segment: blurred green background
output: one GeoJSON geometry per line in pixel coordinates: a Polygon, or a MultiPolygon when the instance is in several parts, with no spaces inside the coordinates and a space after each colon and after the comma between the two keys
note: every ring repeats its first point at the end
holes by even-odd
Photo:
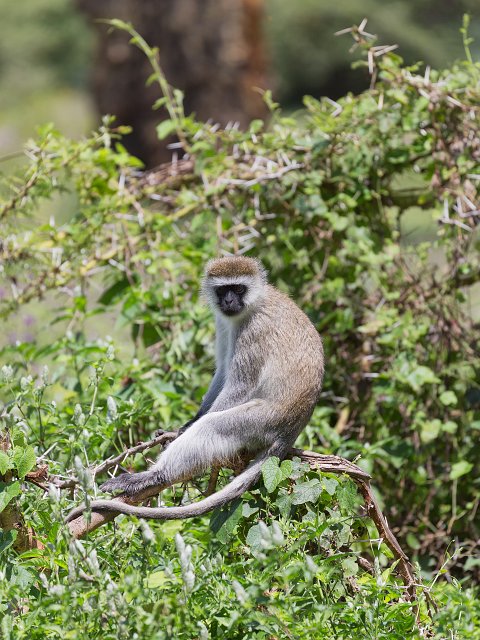
{"type": "MultiPolygon", "coordinates": [[[[382,43],[398,43],[401,55],[409,62],[420,60],[435,67],[441,67],[462,56],[463,48],[459,31],[463,12],[469,12],[472,17],[470,32],[476,40],[471,51],[478,54],[480,41],[480,18],[475,13],[478,0],[338,0],[333,3],[326,0],[303,0],[297,3],[286,0],[268,0],[260,6],[263,17],[263,40],[266,62],[266,84],[272,87],[274,95],[285,107],[296,108],[305,94],[335,98],[349,91],[359,92],[366,87],[367,75],[351,68],[352,56],[349,52],[349,41],[344,37],[335,37],[334,32],[360,22],[365,16],[369,19],[367,30],[380,35],[382,43]]],[[[0,0],[2,19],[0,25],[0,147],[2,156],[19,151],[26,138],[34,133],[36,125],[52,120],[62,132],[74,136],[88,130],[96,124],[98,119],[90,93],[90,79],[94,71],[95,36],[90,25],[75,3],[61,0],[23,0],[19,2],[0,0]]],[[[99,3],[98,12],[113,17],[111,3],[99,3]]]]}

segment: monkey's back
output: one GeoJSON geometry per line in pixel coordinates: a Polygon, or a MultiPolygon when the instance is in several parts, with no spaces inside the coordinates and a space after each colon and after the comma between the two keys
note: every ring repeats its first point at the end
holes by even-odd
{"type": "Polygon", "coordinates": [[[252,397],[263,398],[274,402],[289,423],[294,415],[294,421],[301,429],[308,420],[318,399],[321,390],[324,368],[324,361],[322,341],[317,331],[306,315],[289,297],[272,286],[266,285],[267,294],[260,307],[242,327],[237,338],[238,353],[245,354],[236,373],[241,376],[243,368],[256,378],[256,386],[252,397]]]}

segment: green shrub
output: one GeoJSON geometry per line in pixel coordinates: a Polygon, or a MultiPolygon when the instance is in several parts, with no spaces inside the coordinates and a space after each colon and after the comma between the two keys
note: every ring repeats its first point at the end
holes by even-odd
{"type": "MultiPolygon", "coordinates": [[[[0,495],[14,500],[46,547],[15,557],[12,532],[3,535],[0,598],[5,638],[85,637],[120,638],[420,637],[412,605],[404,600],[383,547],[376,548],[374,527],[358,515],[348,482],[292,469],[270,496],[262,487],[232,506],[222,527],[218,515],[185,523],[137,524],[125,517],[82,544],[68,541],[60,514],[92,490],[91,476],[82,469],[159,428],[173,428],[192,415],[207,385],[212,364],[212,321],[198,297],[199,274],[206,259],[221,252],[249,252],[262,258],[273,282],[290,293],[316,324],[326,343],[327,373],[321,402],[300,442],[315,451],[346,455],[371,472],[391,525],[434,583],[442,605],[437,617],[437,637],[478,638],[479,607],[472,590],[463,591],[452,574],[470,581],[480,566],[473,552],[478,533],[479,360],[472,288],[479,279],[478,232],[480,145],[477,133],[480,67],[469,60],[442,72],[405,68],[397,55],[375,50],[354,30],[376,80],[369,91],[336,104],[305,98],[305,111],[299,119],[285,118],[265,95],[274,113],[269,127],[256,120],[247,131],[218,130],[183,114],[179,93],[167,101],[172,121],[159,127],[160,136],[176,129],[189,153],[174,176],[165,169],[144,176],[118,140],[122,132],[106,121],[99,132],[80,142],[68,140],[47,125],[29,145],[27,173],[16,181],[1,210],[0,262],[5,283],[0,302],[6,334],[15,332],[31,308],[41,320],[37,338],[3,346],[2,421],[14,449],[0,458],[1,474],[11,474],[0,495]],[[84,488],[75,497],[51,491],[49,497],[29,482],[19,497],[12,487],[33,463],[31,447],[45,456],[52,474],[78,473],[84,488]],[[76,215],[62,226],[37,217],[39,203],[66,196],[77,198],[76,215]],[[316,500],[296,505],[291,502],[298,483],[313,483],[316,500]],[[358,567],[359,553],[370,555],[373,576],[358,567]],[[437,579],[440,566],[452,583],[447,587],[437,579]]],[[[145,462],[139,456],[132,467],[139,470],[145,462]]],[[[419,625],[426,621],[423,600],[419,625]]]]}

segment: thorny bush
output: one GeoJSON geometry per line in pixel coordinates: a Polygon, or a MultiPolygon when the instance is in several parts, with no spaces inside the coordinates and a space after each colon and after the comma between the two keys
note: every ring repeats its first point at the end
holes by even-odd
{"type": "MultiPolygon", "coordinates": [[[[267,92],[265,98],[272,111],[271,122],[253,121],[247,132],[198,122],[183,112],[181,93],[168,86],[152,52],[137,34],[133,40],[150,58],[163,95],[156,106],[169,112],[157,129],[160,139],[176,131],[179,141],[172,165],[147,172],[120,144],[124,132],[106,117],[99,131],[78,142],[67,139],[49,125],[27,146],[25,174],[7,183],[0,218],[1,312],[4,320],[2,437],[0,509],[15,503],[46,547],[27,552],[13,565],[15,532],[4,530],[0,546],[7,554],[3,570],[10,581],[1,601],[4,637],[69,637],[66,628],[104,637],[211,637],[266,638],[279,633],[294,637],[414,637],[414,613],[389,575],[381,575],[382,549],[369,545],[373,570],[357,579],[360,538],[375,538],[371,525],[354,516],[355,504],[344,481],[312,474],[302,480],[320,502],[302,511],[292,501],[290,468],[270,506],[265,488],[233,506],[225,523],[213,536],[205,517],[192,523],[140,524],[146,543],[138,542],[137,525],[123,518],[118,530],[107,526],[96,540],[67,546],[59,509],[74,503],[67,495],[45,497],[39,487],[18,484],[35,463],[33,451],[57,474],[77,473],[85,491],[93,491],[87,465],[159,429],[175,427],[192,416],[208,383],[212,365],[212,322],[198,295],[199,275],[206,259],[226,251],[260,256],[275,284],[288,292],[310,316],[325,340],[327,369],[322,399],[299,445],[353,459],[371,473],[393,528],[429,578],[444,572],[453,584],[444,587],[439,601],[455,603],[438,613],[438,638],[452,630],[477,639],[479,610],[471,591],[458,592],[456,578],[478,579],[480,406],[478,334],[480,182],[480,66],[470,59],[466,32],[467,59],[444,71],[406,67],[391,48],[377,46],[361,28],[350,30],[373,82],[369,91],[334,102],[306,97],[303,113],[285,117],[267,92]],[[38,330],[23,340],[20,326],[27,314],[36,315],[38,330]],[[46,213],[49,207],[75,207],[60,225],[46,213]],[[26,593],[42,602],[36,615],[14,623],[14,613],[35,608],[26,593]],[[32,631],[37,624],[45,625],[41,636],[32,631]],[[174,609],[179,597],[190,604],[174,609]]],[[[131,468],[140,469],[144,460],[139,456],[131,468]]]]}

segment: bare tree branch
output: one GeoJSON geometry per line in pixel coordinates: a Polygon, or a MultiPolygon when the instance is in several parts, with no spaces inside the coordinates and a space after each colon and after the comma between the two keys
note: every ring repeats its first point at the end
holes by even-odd
{"type": "MultiPolygon", "coordinates": [[[[321,471],[341,474],[346,473],[354,479],[362,479],[367,482],[370,476],[348,460],[335,456],[325,455],[293,448],[289,457],[298,456],[312,467],[321,471]]],[[[93,510],[88,521],[81,512],[82,508],[80,506],[79,511],[81,515],[70,520],[67,524],[75,538],[80,538],[115,518],[120,513],[93,510]]],[[[98,473],[112,467],[121,462],[129,455],[142,451],[175,439],[177,432],[165,432],[148,442],[137,445],[127,450],[115,458],[108,460],[94,468],[93,473],[98,473]]],[[[132,497],[121,496],[111,499],[111,502],[116,502],[120,504],[134,505],[145,501],[159,494],[167,486],[154,486],[132,497]]],[[[188,507],[167,508],[164,519],[192,517],[200,514],[194,510],[201,503],[188,506],[195,511],[187,514],[188,507]]],[[[67,480],[55,484],[62,487],[71,487],[76,481],[67,480]]],[[[249,489],[248,485],[241,493],[249,489]]]]}

